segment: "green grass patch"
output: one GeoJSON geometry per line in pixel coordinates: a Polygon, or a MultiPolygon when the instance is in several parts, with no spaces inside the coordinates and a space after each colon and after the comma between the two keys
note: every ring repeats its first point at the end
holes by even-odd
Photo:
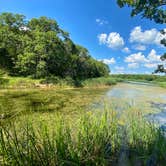
{"type": "Polygon", "coordinates": [[[104,77],[96,78],[88,79],[84,81],[82,82],[84,83],[82,83],[84,87],[96,87],[109,86],[114,85],[118,82],[120,82],[123,80],[118,78],[112,78],[111,76],[109,77],[104,77]]]}
{"type": "Polygon", "coordinates": [[[13,77],[5,75],[6,76],[1,77],[0,82],[0,87],[1,89],[6,88],[18,89],[19,88],[65,88],[84,87],[101,87],[114,85],[118,82],[122,81],[123,80],[119,78],[105,77],[94,78],[85,80],[73,80],[73,79],[69,77],[63,78],[64,79],[54,76],[47,77],[43,79],[35,79],[28,77],[13,77]]]}
{"type": "Polygon", "coordinates": [[[88,112],[83,114],[73,121],[66,120],[61,114],[55,114],[53,119],[50,121],[44,121],[34,117],[31,119],[24,120],[17,122],[12,122],[1,126],[0,131],[0,151],[1,165],[111,165],[126,164],[134,165],[138,163],[145,165],[153,161],[155,164],[162,165],[166,162],[165,150],[166,152],[166,140],[162,131],[154,126],[154,125],[146,121],[140,112],[131,109],[131,110],[119,117],[115,111],[111,110],[88,112]]]}

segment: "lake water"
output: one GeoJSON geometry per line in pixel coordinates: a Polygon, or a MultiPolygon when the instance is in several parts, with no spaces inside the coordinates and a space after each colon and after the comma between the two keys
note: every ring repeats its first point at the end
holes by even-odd
{"type": "Polygon", "coordinates": [[[59,89],[61,90],[51,89],[43,90],[39,89],[35,89],[30,91],[28,89],[6,90],[0,90],[0,119],[4,118],[13,117],[17,116],[20,112],[30,112],[34,113],[39,112],[39,116],[41,112],[51,112],[58,111],[66,113],[78,113],[80,109],[87,107],[87,104],[90,108],[96,108],[100,110],[107,106],[112,108],[116,110],[121,114],[121,112],[127,110],[131,107],[132,108],[141,110],[146,113],[153,112],[147,116],[148,119],[154,121],[160,125],[164,128],[166,128],[166,89],[153,85],[145,83],[129,82],[125,83],[120,83],[112,87],[108,88],[88,88],[83,88],[70,90],[59,89]]]}
{"type": "Polygon", "coordinates": [[[145,83],[131,82],[127,82],[129,83],[120,83],[115,86],[107,91],[104,95],[107,104],[108,103],[114,100],[114,105],[116,105],[116,109],[118,110],[122,110],[125,109],[121,106],[126,104],[128,106],[134,107],[140,109],[145,110],[145,111],[150,109],[155,112],[154,114],[150,114],[146,117],[150,120],[153,121],[158,124],[163,127],[162,128],[166,129],[166,89],[160,87],[145,83]]]}

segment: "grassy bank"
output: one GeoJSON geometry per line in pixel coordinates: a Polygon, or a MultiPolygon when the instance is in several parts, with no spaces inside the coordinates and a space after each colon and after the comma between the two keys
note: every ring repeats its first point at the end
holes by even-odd
{"type": "Polygon", "coordinates": [[[120,74],[118,75],[112,75],[108,77],[104,77],[94,78],[83,80],[74,80],[69,77],[65,78],[52,77],[48,77],[44,79],[33,79],[29,77],[16,77],[4,76],[1,78],[0,79],[0,87],[1,89],[6,88],[16,89],[17,88],[64,88],[87,87],[92,88],[107,87],[113,85],[114,85],[119,82],[126,81],[130,81],[145,82],[155,84],[166,88],[166,76],[148,75],[129,75],[125,74],[125,75],[120,74]]]}
{"type": "Polygon", "coordinates": [[[105,87],[109,86],[117,84],[117,83],[122,81],[122,79],[118,78],[114,78],[110,76],[111,77],[102,77],[98,78],[88,79],[82,82],[84,88],[85,87],[102,87],[107,86],[105,87]]]}
{"type": "Polygon", "coordinates": [[[2,76],[4,77],[0,78],[0,87],[1,89],[8,88],[14,89],[19,88],[63,88],[82,87],[102,87],[114,85],[118,82],[122,80],[118,78],[106,77],[102,77],[89,79],[83,80],[73,80],[72,78],[68,77],[63,79],[58,77],[50,77],[43,79],[33,79],[29,77],[20,77],[2,76]]]}
{"type": "Polygon", "coordinates": [[[109,110],[105,109],[104,111],[97,110],[94,112],[87,112],[71,120],[67,119],[59,114],[54,114],[53,118],[49,119],[49,121],[41,119],[38,117],[33,116],[33,118],[29,116],[28,119],[24,118],[17,119],[17,121],[1,125],[0,132],[0,165],[44,165],[46,166],[61,165],[133,165],[139,164],[140,165],[163,165],[166,161],[165,150],[166,152],[166,140],[162,131],[146,121],[142,113],[134,109],[129,110],[120,116],[114,111],[110,109],[109,110]]]}

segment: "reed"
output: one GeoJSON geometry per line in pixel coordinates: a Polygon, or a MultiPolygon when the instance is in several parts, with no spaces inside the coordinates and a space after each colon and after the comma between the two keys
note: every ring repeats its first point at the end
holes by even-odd
{"type": "Polygon", "coordinates": [[[110,109],[106,109],[103,111],[97,110],[94,112],[90,111],[82,114],[73,121],[65,118],[60,114],[55,114],[54,119],[50,122],[41,120],[29,119],[18,122],[12,122],[1,125],[0,132],[0,164],[3,165],[29,165],[27,166],[40,165],[48,166],[57,165],[117,165],[122,162],[125,163],[129,163],[132,165],[139,162],[144,165],[150,163],[156,163],[159,165],[163,165],[166,161],[166,140],[163,131],[151,123],[146,121],[140,111],[128,110],[123,116],[119,116],[116,111],[110,109]]]}

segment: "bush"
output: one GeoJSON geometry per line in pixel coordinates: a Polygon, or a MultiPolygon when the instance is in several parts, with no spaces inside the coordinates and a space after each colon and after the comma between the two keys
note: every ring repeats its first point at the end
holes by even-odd
{"type": "Polygon", "coordinates": [[[67,78],[63,79],[63,82],[66,82],[67,85],[74,86],[75,84],[74,80],[70,77],[66,77],[67,78]]]}
{"type": "Polygon", "coordinates": [[[41,81],[39,82],[42,84],[58,84],[60,82],[60,78],[55,76],[49,76],[51,77],[47,77],[41,81]]]}

